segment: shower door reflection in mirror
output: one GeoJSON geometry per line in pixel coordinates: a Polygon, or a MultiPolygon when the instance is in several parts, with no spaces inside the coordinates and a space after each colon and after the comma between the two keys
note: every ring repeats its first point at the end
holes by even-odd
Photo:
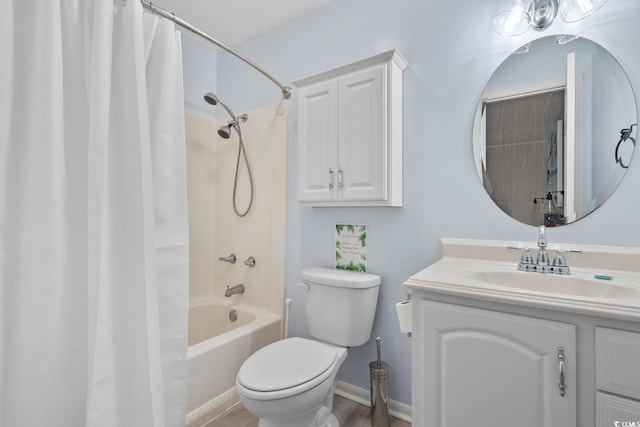
{"type": "MultiPolygon", "coordinates": [[[[527,224],[553,226],[571,223],[594,211],[613,193],[623,177],[632,154],[634,143],[623,144],[624,150],[616,148],[622,131],[637,122],[636,104],[628,78],[616,60],[600,46],[584,38],[561,36],[548,36],[531,42],[516,51],[499,66],[487,84],[478,106],[474,123],[473,145],[476,167],[484,188],[496,204],[513,218],[527,224]]],[[[632,127],[631,136],[635,139],[636,127],[632,127]]]]}

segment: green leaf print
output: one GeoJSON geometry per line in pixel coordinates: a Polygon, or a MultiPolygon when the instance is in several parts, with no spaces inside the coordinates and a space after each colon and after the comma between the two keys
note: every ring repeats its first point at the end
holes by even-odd
{"type": "Polygon", "coordinates": [[[363,232],[363,233],[359,235],[359,240],[362,248],[366,247],[366,232],[363,232]]]}

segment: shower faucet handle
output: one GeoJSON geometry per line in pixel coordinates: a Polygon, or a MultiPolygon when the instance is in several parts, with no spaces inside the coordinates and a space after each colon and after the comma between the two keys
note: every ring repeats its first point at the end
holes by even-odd
{"type": "Polygon", "coordinates": [[[233,264],[237,263],[236,262],[236,257],[234,253],[233,253],[226,257],[221,257],[217,258],[221,261],[226,262],[233,264]]]}
{"type": "Polygon", "coordinates": [[[255,257],[251,256],[244,261],[244,264],[252,268],[255,267],[256,263],[256,261],[255,257]]]}

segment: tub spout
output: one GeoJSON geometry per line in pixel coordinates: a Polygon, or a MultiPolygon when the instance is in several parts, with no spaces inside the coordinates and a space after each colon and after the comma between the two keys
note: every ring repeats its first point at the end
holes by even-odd
{"type": "Polygon", "coordinates": [[[232,287],[228,286],[227,285],[227,289],[225,292],[225,297],[230,297],[235,294],[239,294],[244,293],[245,289],[244,285],[243,284],[239,284],[232,287]]]}

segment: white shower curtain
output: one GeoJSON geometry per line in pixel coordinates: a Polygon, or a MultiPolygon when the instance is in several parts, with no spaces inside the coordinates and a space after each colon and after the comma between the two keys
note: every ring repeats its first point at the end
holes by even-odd
{"type": "Polygon", "coordinates": [[[0,427],[43,426],[61,427],[92,426],[118,427],[177,426],[184,425],[188,283],[188,245],[181,52],[180,36],[171,22],[143,12],[139,0],[4,0],[0,22],[0,427]]]}

